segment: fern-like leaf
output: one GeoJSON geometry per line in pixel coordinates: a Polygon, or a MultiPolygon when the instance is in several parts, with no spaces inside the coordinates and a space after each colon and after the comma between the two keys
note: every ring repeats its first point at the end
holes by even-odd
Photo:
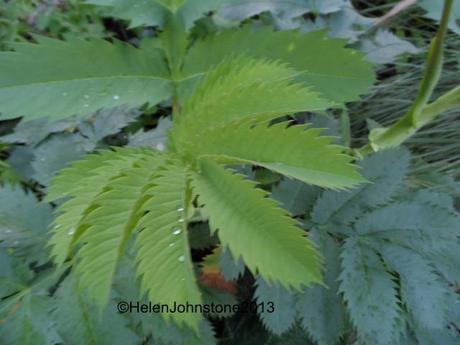
{"type": "Polygon", "coordinates": [[[257,287],[255,293],[257,304],[263,304],[264,306],[263,310],[259,311],[259,316],[265,327],[273,333],[279,335],[284,333],[290,329],[296,320],[296,312],[295,308],[296,304],[296,295],[286,288],[277,283],[273,284],[269,284],[263,278],[259,277],[256,282],[257,287]],[[270,307],[270,303],[273,303],[273,311],[270,307]]]}
{"type": "Polygon", "coordinates": [[[361,164],[362,169],[361,173],[370,183],[364,184],[348,192],[325,191],[317,201],[312,212],[312,219],[315,223],[327,225],[328,229],[338,232],[345,232],[348,225],[357,218],[365,211],[375,207],[388,201],[394,196],[401,185],[406,174],[410,160],[410,156],[408,151],[403,149],[383,151],[365,158],[361,164]]]}
{"type": "Polygon", "coordinates": [[[52,121],[72,115],[83,115],[91,113],[101,108],[123,105],[138,106],[147,102],[155,104],[170,97],[171,89],[166,66],[159,51],[141,50],[120,42],[110,43],[103,40],[94,40],[88,41],[72,39],[67,42],[48,38],[38,37],[38,44],[24,43],[15,44],[15,52],[0,52],[0,110],[2,119],[23,116],[27,119],[49,116],[52,121]]]}
{"type": "Polygon", "coordinates": [[[213,230],[218,232],[219,237],[223,244],[228,246],[237,260],[242,256],[248,267],[254,272],[259,272],[267,282],[277,282],[283,285],[298,288],[302,286],[321,281],[320,260],[310,241],[305,238],[301,230],[296,227],[296,222],[277,206],[273,200],[266,198],[266,193],[259,189],[255,189],[251,182],[245,180],[240,176],[229,172],[212,161],[202,160],[200,164],[200,173],[193,175],[193,184],[201,202],[204,206],[203,210],[208,217],[213,230]],[[279,253],[280,260],[274,260],[270,255],[274,252],[279,253]]]}
{"type": "Polygon", "coordinates": [[[257,60],[243,56],[225,60],[209,71],[207,75],[195,87],[192,94],[183,105],[182,115],[177,121],[174,131],[174,137],[178,143],[196,140],[196,136],[200,135],[203,130],[216,125],[223,125],[238,121],[262,119],[267,120],[284,115],[302,111],[311,111],[323,109],[330,107],[332,103],[323,99],[300,83],[293,83],[293,78],[298,75],[298,72],[278,61],[257,60]]]}
{"type": "Polygon", "coordinates": [[[251,128],[247,125],[231,125],[212,129],[200,135],[200,140],[194,139],[187,148],[195,155],[214,159],[229,163],[252,164],[261,166],[295,179],[308,183],[324,187],[339,189],[350,187],[364,181],[356,171],[355,167],[351,163],[352,158],[344,154],[342,147],[331,144],[331,137],[319,137],[320,129],[306,129],[305,125],[287,127],[284,122],[273,126],[259,125],[251,128]]]}
{"type": "Polygon", "coordinates": [[[401,246],[384,243],[379,247],[385,259],[390,265],[392,269],[400,274],[402,299],[406,302],[407,306],[412,314],[412,317],[417,320],[419,324],[428,329],[443,329],[448,322],[448,316],[449,306],[455,299],[445,283],[441,282],[441,277],[435,273],[435,269],[431,263],[416,253],[401,246]]]}
{"type": "MultiPolygon", "coordinates": [[[[141,278],[141,290],[148,293],[149,299],[155,303],[173,305],[175,301],[178,304],[200,304],[201,296],[197,287],[188,242],[186,220],[187,209],[190,202],[189,178],[185,169],[179,162],[173,161],[157,172],[159,176],[151,184],[147,186],[144,194],[147,199],[140,209],[145,214],[139,223],[141,231],[136,241],[138,267],[137,271],[141,278]]],[[[193,313],[172,313],[167,315],[178,323],[184,323],[197,331],[200,319],[199,314],[193,313]]]]}
{"type": "Polygon", "coordinates": [[[344,244],[342,252],[342,268],[340,290],[344,295],[351,318],[358,331],[359,336],[366,344],[385,345],[398,345],[399,334],[398,327],[400,313],[396,293],[396,285],[392,277],[386,270],[379,256],[369,247],[360,243],[359,239],[349,238],[344,244]]]}
{"type": "Polygon", "coordinates": [[[317,239],[321,252],[324,253],[326,270],[324,279],[324,283],[327,284],[327,288],[323,286],[313,286],[306,289],[298,294],[296,306],[301,323],[304,328],[318,345],[336,345],[339,338],[343,335],[345,328],[345,309],[339,291],[339,285],[338,278],[340,271],[340,249],[335,240],[325,233],[314,231],[314,238],[317,239]]]}
{"type": "Polygon", "coordinates": [[[258,59],[280,60],[286,63],[299,73],[299,80],[312,87],[316,91],[321,93],[325,98],[339,103],[356,99],[359,94],[363,93],[372,85],[374,78],[371,65],[365,62],[362,54],[352,50],[343,48],[346,42],[342,40],[327,40],[324,32],[301,33],[297,31],[288,31],[274,32],[269,28],[265,28],[254,31],[249,28],[239,30],[230,30],[207,38],[193,46],[184,62],[183,75],[184,81],[181,88],[188,89],[192,83],[212,67],[218,64],[227,57],[241,54],[245,54],[258,59]]]}
{"type": "Polygon", "coordinates": [[[58,215],[53,222],[52,235],[49,243],[52,247],[51,255],[59,266],[64,262],[68,255],[71,244],[81,236],[85,229],[80,223],[82,216],[89,207],[96,196],[102,191],[108,180],[118,175],[125,169],[132,166],[133,162],[140,157],[146,150],[138,149],[119,149],[116,151],[101,151],[97,154],[89,155],[83,160],[76,162],[68,168],[64,169],[56,176],[45,200],[51,202],[64,198],[71,197],[60,205],[57,211],[58,215]]]}
{"type": "Polygon", "coordinates": [[[130,168],[122,171],[114,178],[109,181],[101,193],[96,196],[80,221],[80,226],[86,230],[77,241],[83,244],[76,256],[77,261],[76,270],[79,275],[79,281],[82,286],[88,288],[91,294],[100,304],[104,305],[108,299],[116,268],[120,258],[124,253],[126,245],[143,213],[141,207],[145,198],[144,189],[146,185],[154,180],[157,168],[164,162],[162,156],[151,151],[150,155],[144,154],[141,159],[136,160],[130,168]]]}

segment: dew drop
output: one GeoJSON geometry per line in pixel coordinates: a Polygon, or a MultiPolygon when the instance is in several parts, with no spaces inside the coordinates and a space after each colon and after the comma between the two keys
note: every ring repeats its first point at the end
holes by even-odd
{"type": "Polygon", "coordinates": [[[180,229],[176,229],[173,231],[173,235],[178,235],[182,232],[181,231],[180,229]]]}
{"type": "Polygon", "coordinates": [[[115,100],[119,100],[120,98],[120,96],[116,95],[114,95],[113,98],[115,100]]]}
{"type": "Polygon", "coordinates": [[[178,208],[177,211],[179,212],[183,212],[184,210],[184,208],[178,208]]]}
{"type": "Polygon", "coordinates": [[[169,247],[172,247],[176,244],[173,242],[171,243],[169,243],[169,247]]]}
{"type": "Polygon", "coordinates": [[[182,219],[181,217],[178,221],[179,223],[183,223],[184,221],[183,217],[182,219]]]}
{"type": "Polygon", "coordinates": [[[185,257],[186,256],[182,255],[178,258],[179,262],[184,262],[185,261],[185,257]]]}
{"type": "Polygon", "coordinates": [[[162,151],[166,148],[165,147],[163,143],[159,143],[155,146],[157,150],[162,151]]]}
{"type": "Polygon", "coordinates": [[[68,235],[73,235],[75,232],[75,228],[71,228],[68,233],[68,235]]]}
{"type": "Polygon", "coordinates": [[[56,229],[60,228],[61,225],[60,224],[56,224],[54,227],[54,229],[56,229]]]}
{"type": "Polygon", "coordinates": [[[85,94],[84,97],[85,99],[89,99],[89,95],[85,94]]]}

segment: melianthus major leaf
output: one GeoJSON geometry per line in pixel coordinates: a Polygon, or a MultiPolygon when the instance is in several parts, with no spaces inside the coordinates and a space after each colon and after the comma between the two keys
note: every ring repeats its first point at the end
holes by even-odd
{"type": "Polygon", "coordinates": [[[176,120],[173,137],[179,151],[185,143],[195,141],[197,136],[210,127],[227,124],[237,121],[256,121],[273,119],[284,115],[302,111],[312,111],[324,109],[331,106],[331,102],[325,100],[299,83],[294,83],[293,78],[299,73],[279,61],[259,60],[241,55],[223,61],[208,72],[205,78],[201,79],[193,89],[193,94],[188,97],[184,103],[180,118],[176,120]]]}
{"type": "Polygon", "coordinates": [[[319,250],[324,253],[326,269],[324,282],[328,287],[320,286],[312,286],[299,293],[297,297],[296,309],[302,325],[312,338],[319,345],[336,345],[338,340],[343,334],[345,330],[345,308],[341,297],[339,294],[339,284],[338,277],[340,273],[340,248],[337,242],[331,237],[325,233],[315,231],[313,237],[319,245],[319,250]]]}
{"type": "MultiPolygon", "coordinates": [[[[62,215],[57,218],[52,241],[55,247],[54,251],[61,263],[72,248],[78,249],[75,257],[77,273],[80,285],[102,306],[107,302],[118,261],[124,253],[127,242],[136,229],[142,228],[136,243],[138,264],[138,273],[142,279],[142,291],[148,292],[150,300],[160,304],[167,304],[172,308],[174,302],[183,303],[199,304],[201,299],[195,280],[189,250],[185,223],[186,208],[191,196],[185,167],[168,155],[146,149],[131,148],[104,152],[100,155],[94,155],[65,170],[56,180],[54,187],[50,190],[50,199],[72,197],[58,208],[62,215]],[[78,187],[70,181],[80,180],[78,187]],[[156,261],[156,269],[151,269],[156,261]]],[[[185,324],[196,330],[199,322],[199,313],[176,313],[170,315],[176,322],[185,324]]]]}
{"type": "Polygon", "coordinates": [[[342,255],[342,271],[340,277],[340,291],[344,295],[352,321],[358,331],[360,339],[366,343],[378,345],[393,345],[398,344],[399,334],[399,316],[400,312],[396,295],[396,284],[391,276],[386,270],[379,256],[369,247],[360,243],[360,239],[348,238],[343,246],[342,255]]]}
{"type": "Polygon", "coordinates": [[[338,232],[346,232],[347,225],[361,215],[363,211],[375,207],[388,201],[393,197],[400,186],[406,174],[410,160],[410,156],[408,151],[403,149],[383,151],[365,158],[361,164],[362,168],[361,173],[371,183],[366,183],[359,187],[347,192],[325,191],[317,201],[312,212],[312,219],[314,223],[326,225],[331,230],[338,232]]]}
{"type": "Polygon", "coordinates": [[[284,333],[292,327],[296,319],[296,312],[295,308],[296,304],[296,295],[286,288],[277,283],[270,284],[260,277],[259,276],[255,284],[256,284],[255,298],[257,304],[263,304],[264,308],[258,310],[258,315],[265,327],[273,333],[279,335],[284,333]],[[273,304],[271,309],[269,302],[273,304]]]}
{"type": "Polygon", "coordinates": [[[230,172],[210,160],[200,160],[200,172],[193,175],[193,185],[205,212],[209,219],[212,229],[217,232],[219,237],[223,244],[228,246],[236,259],[243,257],[245,263],[254,272],[259,272],[268,282],[277,282],[283,285],[298,288],[302,286],[321,281],[320,260],[310,241],[305,238],[301,230],[296,227],[296,222],[280,209],[273,200],[266,198],[266,193],[261,190],[254,188],[251,182],[245,180],[240,176],[230,172]],[[269,253],[276,252],[283,259],[274,261],[269,253]]]}
{"type": "Polygon", "coordinates": [[[182,92],[186,93],[190,85],[212,68],[228,57],[244,54],[257,59],[279,60],[285,63],[299,73],[298,80],[313,88],[328,100],[338,103],[355,100],[371,86],[374,80],[374,75],[370,64],[363,61],[362,54],[350,49],[344,49],[345,41],[339,40],[327,40],[323,32],[302,33],[295,31],[288,31],[274,32],[269,28],[264,28],[256,31],[247,28],[239,30],[228,30],[205,39],[196,43],[190,50],[184,61],[184,65],[182,73],[182,92]]]}
{"type": "Polygon", "coordinates": [[[363,235],[370,236],[391,241],[413,249],[418,251],[424,255],[435,255],[442,252],[444,247],[448,247],[450,243],[456,243],[460,227],[460,218],[454,214],[443,208],[434,206],[418,201],[405,201],[396,202],[364,215],[358,220],[354,226],[356,233],[363,235]]]}
{"type": "Polygon", "coordinates": [[[41,37],[37,37],[38,44],[24,43],[15,44],[15,52],[0,52],[0,110],[2,119],[24,116],[28,120],[48,115],[52,121],[73,115],[85,115],[106,107],[113,107],[121,105],[138,106],[148,102],[154,104],[166,99],[171,95],[171,88],[166,65],[159,51],[142,50],[117,41],[113,43],[98,39],[89,41],[74,39],[63,41],[41,37]]]}
{"type": "Polygon", "coordinates": [[[81,235],[84,230],[80,225],[81,217],[89,208],[92,201],[98,194],[102,192],[106,182],[117,176],[125,169],[131,166],[136,159],[145,151],[141,149],[118,149],[118,151],[101,151],[97,154],[89,155],[83,160],[75,162],[71,167],[62,170],[54,179],[53,183],[49,189],[45,200],[50,202],[65,198],[71,197],[58,207],[59,214],[53,222],[52,235],[50,242],[52,249],[51,256],[54,257],[54,261],[59,265],[63,263],[69,254],[71,244],[81,235]],[[79,180],[79,184],[74,182],[79,180]]]}
{"type": "Polygon", "coordinates": [[[445,282],[442,282],[442,278],[436,273],[433,265],[421,256],[413,251],[395,244],[382,243],[378,248],[384,256],[384,260],[388,262],[393,270],[400,274],[401,293],[402,297],[411,313],[413,318],[423,327],[429,329],[444,329],[448,323],[448,316],[449,306],[452,302],[455,303],[455,298],[445,282]]]}
{"type": "MultiPolygon", "coordinates": [[[[189,178],[184,166],[174,160],[158,172],[159,176],[146,189],[144,194],[147,199],[140,209],[145,213],[138,225],[142,229],[136,241],[138,267],[137,272],[141,279],[141,290],[147,292],[151,302],[171,305],[175,302],[179,304],[200,304],[201,296],[196,283],[187,235],[186,215],[191,196],[189,188],[189,178]]],[[[178,323],[184,323],[197,331],[201,315],[195,313],[170,313],[169,317],[178,323]]]]}
{"type": "Polygon", "coordinates": [[[319,136],[320,129],[308,129],[303,125],[287,127],[285,122],[270,126],[264,124],[251,127],[247,124],[222,126],[213,128],[198,135],[195,140],[191,141],[188,148],[195,157],[209,158],[231,164],[251,164],[261,166],[291,178],[322,187],[341,189],[353,186],[364,181],[351,163],[352,157],[343,154],[343,148],[331,144],[332,138],[319,136]]]}
{"type": "Polygon", "coordinates": [[[149,155],[145,154],[133,162],[132,166],[127,169],[120,171],[118,175],[110,180],[103,189],[91,202],[79,224],[84,231],[77,241],[83,244],[76,254],[76,272],[80,275],[79,281],[83,287],[87,287],[93,297],[103,305],[108,299],[117,264],[125,251],[126,245],[144,212],[141,208],[145,199],[145,186],[156,178],[156,171],[163,163],[163,156],[153,153],[149,155]]]}

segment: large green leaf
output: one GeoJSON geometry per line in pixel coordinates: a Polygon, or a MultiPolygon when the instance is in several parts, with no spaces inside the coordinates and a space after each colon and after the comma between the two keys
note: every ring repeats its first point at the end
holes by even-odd
{"type": "Polygon", "coordinates": [[[259,272],[264,279],[269,282],[277,282],[285,286],[298,288],[321,280],[320,259],[309,240],[305,238],[301,230],[296,227],[296,222],[291,218],[270,199],[266,197],[266,193],[259,189],[255,189],[252,183],[208,160],[201,160],[200,165],[200,172],[193,176],[193,184],[200,203],[204,205],[204,212],[209,218],[211,228],[218,233],[220,239],[224,245],[228,246],[237,261],[242,256],[245,263],[254,272],[259,272]],[[282,260],[273,260],[272,253],[277,253],[282,260]]]}
{"type": "Polygon", "coordinates": [[[343,148],[331,144],[332,138],[319,136],[320,129],[307,129],[303,125],[287,127],[285,123],[280,123],[269,127],[265,125],[259,125],[251,128],[246,124],[238,126],[232,125],[217,127],[203,132],[200,140],[194,140],[189,149],[195,156],[211,158],[229,163],[248,163],[258,165],[298,180],[323,187],[341,189],[353,186],[364,181],[351,163],[352,157],[343,154],[343,148]]]}
{"type": "Polygon", "coordinates": [[[37,44],[25,43],[17,44],[14,52],[0,52],[0,110],[2,119],[23,116],[27,119],[49,116],[53,121],[72,115],[85,115],[96,111],[101,108],[118,106],[123,104],[134,107],[147,103],[155,104],[168,98],[171,93],[166,66],[159,51],[142,50],[117,41],[112,43],[102,40],[87,41],[75,39],[63,41],[40,37],[37,44]]]}
{"type": "Polygon", "coordinates": [[[286,63],[300,74],[297,79],[313,87],[314,91],[320,92],[325,98],[338,103],[355,100],[371,86],[374,80],[374,76],[371,66],[363,60],[362,54],[353,50],[344,48],[345,42],[340,40],[326,40],[324,32],[303,33],[292,31],[273,32],[270,28],[264,28],[253,31],[248,28],[243,29],[225,31],[198,42],[192,47],[184,62],[183,74],[183,93],[196,80],[210,69],[226,58],[240,54],[244,54],[256,58],[279,60],[286,63]]]}
{"type": "Polygon", "coordinates": [[[102,192],[107,182],[121,173],[125,169],[131,166],[143,151],[142,149],[118,149],[118,151],[103,151],[93,155],[88,155],[84,160],[78,161],[68,168],[64,169],[55,178],[52,185],[49,189],[45,200],[50,202],[65,198],[70,198],[60,205],[58,209],[58,215],[53,223],[52,236],[50,243],[52,247],[52,256],[58,265],[62,264],[68,256],[71,245],[86,229],[82,227],[80,223],[82,216],[90,207],[91,203],[98,194],[102,192]],[[74,182],[79,180],[79,184],[74,182]]]}
{"type": "Polygon", "coordinates": [[[205,77],[195,87],[192,94],[184,103],[181,115],[176,121],[173,137],[176,148],[181,150],[184,142],[195,143],[197,138],[202,136],[203,131],[215,125],[222,125],[238,121],[249,121],[253,122],[272,119],[295,112],[320,110],[330,107],[332,103],[323,99],[317,94],[306,88],[299,83],[293,83],[293,78],[299,73],[279,61],[258,60],[244,56],[239,56],[232,59],[227,59],[211,69],[205,77]]]}
{"type": "Polygon", "coordinates": [[[88,288],[91,296],[95,297],[97,301],[103,305],[107,302],[118,262],[125,252],[126,245],[143,214],[141,207],[145,199],[144,191],[147,184],[152,182],[156,175],[156,170],[163,162],[163,157],[152,152],[151,156],[146,154],[134,161],[133,166],[122,171],[108,182],[101,193],[94,198],[79,225],[85,229],[84,234],[77,240],[83,245],[76,255],[77,261],[76,270],[79,275],[79,281],[82,286],[88,288]]]}
{"type": "MultiPolygon", "coordinates": [[[[200,304],[202,300],[196,282],[187,234],[187,226],[186,217],[191,196],[187,172],[179,162],[173,161],[157,172],[159,176],[151,183],[147,185],[144,195],[146,199],[140,210],[144,215],[139,223],[141,231],[136,241],[138,267],[137,272],[141,279],[141,288],[143,292],[147,292],[150,300],[159,304],[166,304],[172,307],[174,303],[181,304],[200,304]]],[[[201,317],[199,313],[167,313],[163,314],[180,324],[184,324],[197,331],[201,317]]]]}

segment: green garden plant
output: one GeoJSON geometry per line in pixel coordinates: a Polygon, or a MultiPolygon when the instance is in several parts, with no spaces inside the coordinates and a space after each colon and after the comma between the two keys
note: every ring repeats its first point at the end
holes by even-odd
{"type": "MultiPolygon", "coordinates": [[[[187,42],[188,12],[185,8],[195,2],[158,2],[164,13],[164,30],[158,38],[145,41],[137,48],[118,42],[71,40],[65,42],[42,37],[34,37],[39,44],[23,43],[15,45],[15,51],[0,53],[0,109],[3,118],[21,116],[28,120],[43,116],[56,120],[73,115],[83,115],[101,108],[119,105],[137,106],[171,101],[173,110],[173,126],[164,152],[150,148],[108,150],[94,154],[62,171],[48,191],[46,201],[53,202],[66,198],[58,207],[51,240],[52,255],[59,266],[70,258],[81,288],[86,289],[102,305],[107,303],[117,266],[131,238],[135,236],[137,271],[143,290],[154,303],[199,303],[203,300],[196,282],[187,237],[187,223],[197,207],[201,209],[223,245],[227,245],[236,258],[242,257],[248,267],[268,280],[298,289],[313,283],[321,283],[321,258],[293,219],[243,176],[227,170],[223,166],[256,165],[304,182],[327,188],[346,189],[364,182],[341,147],[332,144],[332,138],[320,136],[320,131],[303,125],[290,126],[288,121],[271,125],[271,120],[297,112],[323,110],[354,99],[373,82],[373,74],[359,53],[344,48],[342,41],[325,41],[323,33],[273,32],[268,29],[253,31],[248,28],[224,32],[197,42],[187,42]],[[274,263],[269,252],[277,253],[283,259],[274,263]]],[[[201,316],[196,314],[170,314],[174,320],[197,330],[201,316]]]]}
{"type": "MultiPolygon", "coordinates": [[[[55,39],[33,35],[33,42],[13,44],[14,50],[0,53],[0,120],[22,117],[23,122],[47,117],[50,122],[83,117],[103,109],[160,105],[169,110],[172,120],[166,143],[148,147],[114,147],[97,151],[61,170],[44,193],[42,202],[17,187],[5,186],[0,193],[0,242],[12,252],[0,251],[0,337],[8,344],[213,344],[211,328],[198,313],[167,313],[160,316],[118,315],[110,303],[117,299],[149,301],[155,304],[201,304],[213,299],[234,301],[233,296],[212,292],[196,278],[202,265],[219,263],[224,279],[235,280],[247,269],[256,280],[255,301],[275,301],[276,313],[257,311],[263,325],[276,336],[266,344],[286,344],[291,339],[310,339],[319,345],[422,345],[455,344],[460,326],[452,307],[458,300],[452,287],[460,281],[458,263],[460,219],[449,195],[409,188],[405,183],[411,155],[404,149],[393,150],[440,113],[459,105],[458,87],[432,102],[432,95],[442,69],[442,48],[452,1],[447,0],[439,31],[431,49],[425,78],[418,97],[406,116],[391,127],[371,131],[368,145],[355,149],[338,145],[335,137],[323,135],[323,129],[293,121],[295,115],[345,108],[345,103],[357,100],[376,81],[372,69],[360,52],[345,47],[345,41],[327,39],[324,32],[277,31],[249,25],[218,31],[203,38],[192,30],[197,20],[227,1],[193,0],[156,0],[132,3],[126,0],[90,0],[92,4],[102,6],[108,15],[128,21],[131,28],[157,26],[158,34],[133,45],[113,39],[55,39]],[[252,168],[273,175],[272,195],[252,178],[252,168]],[[212,248],[214,252],[201,263],[193,259],[191,248],[212,248]],[[202,224],[205,229],[205,243],[191,245],[202,224]],[[26,247],[27,265],[19,264],[14,254],[26,247]],[[284,209],[271,197],[283,199],[284,209]]],[[[346,145],[351,141],[345,115],[342,124],[346,145]]],[[[248,328],[257,345],[263,340],[248,328]]]]}

